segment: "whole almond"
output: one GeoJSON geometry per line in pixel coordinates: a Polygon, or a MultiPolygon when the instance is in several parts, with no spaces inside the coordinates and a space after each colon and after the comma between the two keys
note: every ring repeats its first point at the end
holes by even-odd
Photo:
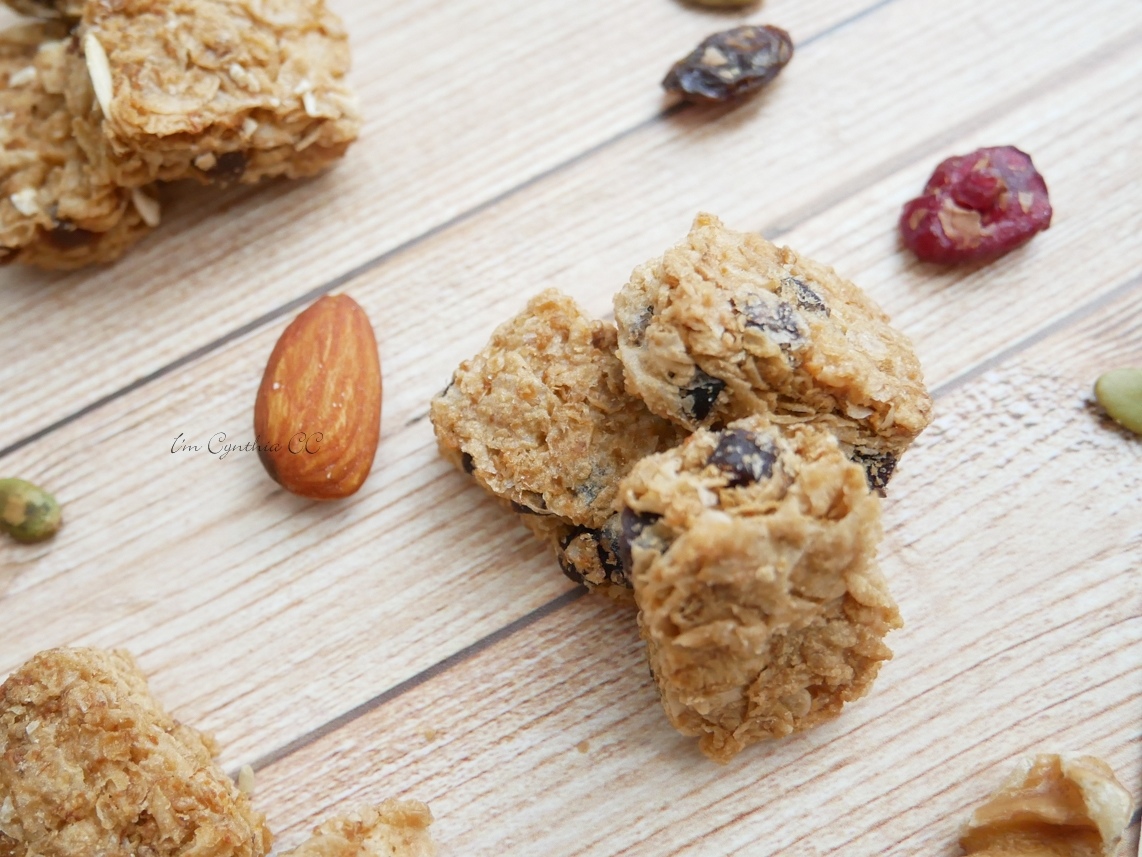
{"type": "Polygon", "coordinates": [[[364,310],[347,295],[324,296],[297,317],[283,332],[269,359],[256,399],[254,421],[260,459],[271,477],[292,493],[312,499],[340,499],[354,494],[369,475],[379,441],[382,393],[381,367],[374,331],[364,310]]]}

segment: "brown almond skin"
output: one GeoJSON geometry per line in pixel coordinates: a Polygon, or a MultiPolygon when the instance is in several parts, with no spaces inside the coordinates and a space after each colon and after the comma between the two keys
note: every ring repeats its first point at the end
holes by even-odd
{"type": "Polygon", "coordinates": [[[359,490],[369,475],[379,441],[382,398],[381,366],[374,331],[364,310],[347,295],[324,296],[298,316],[284,331],[271,354],[256,398],[254,424],[260,458],[270,476],[290,492],[307,498],[323,500],[346,498],[359,490]]]}

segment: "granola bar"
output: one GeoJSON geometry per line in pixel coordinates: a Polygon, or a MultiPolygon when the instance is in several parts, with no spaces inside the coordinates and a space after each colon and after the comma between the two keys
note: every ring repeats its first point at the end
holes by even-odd
{"type": "Polygon", "coordinates": [[[616,334],[612,325],[587,318],[571,298],[549,289],[531,300],[522,314],[500,326],[482,352],[460,365],[447,389],[432,402],[431,417],[442,454],[491,493],[512,507],[538,536],[551,544],[567,576],[589,586],[630,586],[616,562],[607,535],[619,480],[642,456],[665,449],[680,441],[685,431],[653,415],[623,388],[622,366],[615,355],[616,334]]]}
{"type": "Polygon", "coordinates": [[[892,657],[882,638],[902,621],[875,562],[881,532],[879,502],[866,483],[862,469],[845,457],[833,435],[810,424],[778,427],[755,415],[718,431],[699,429],[681,447],[643,459],[621,483],[623,561],[630,569],[648,659],[668,717],[681,733],[698,737],[703,754],[724,763],[751,743],[804,730],[839,715],[843,705],[867,694],[882,662],[892,657]]]}
{"type": "Polygon", "coordinates": [[[0,262],[21,262],[49,268],[70,268],[114,260],[158,224],[160,206],[148,189],[127,190],[96,171],[73,135],[73,122],[64,98],[69,41],[65,27],[57,23],[38,23],[12,28],[0,34],[0,113],[6,121],[0,122],[0,262]]]}
{"type": "Polygon", "coordinates": [[[77,33],[79,50],[73,57],[68,90],[69,107],[77,117],[77,136],[89,156],[109,182],[136,188],[153,181],[193,178],[206,182],[256,182],[276,175],[297,178],[319,173],[341,157],[360,130],[357,100],[346,79],[350,63],[348,36],[338,16],[318,0],[88,0],[77,33]]]}
{"type": "Polygon", "coordinates": [[[863,291],[828,268],[752,234],[728,230],[716,217],[700,214],[685,241],[638,269],[614,300],[621,355],[630,392],[643,398],[652,412],[691,428],[720,426],[732,420],[759,413],[780,424],[813,423],[832,430],[850,456],[863,465],[874,488],[885,487],[901,455],[930,421],[931,402],[909,339],[890,325],[888,317],[863,291]]]}

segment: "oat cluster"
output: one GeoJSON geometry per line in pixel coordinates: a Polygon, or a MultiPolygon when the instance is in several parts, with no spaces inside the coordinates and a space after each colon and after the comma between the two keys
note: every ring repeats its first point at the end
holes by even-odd
{"type": "MultiPolygon", "coordinates": [[[[262,813],[255,810],[246,794],[213,761],[217,750],[212,738],[171,718],[151,694],[145,678],[128,652],[78,648],[48,650],[33,657],[0,685],[0,856],[5,857],[266,857],[273,840],[262,813]]],[[[311,839],[290,854],[299,857],[434,857],[436,851],[427,831],[433,817],[424,804],[391,800],[324,822],[311,839]]]]}
{"type": "Polygon", "coordinates": [[[159,183],[190,179],[209,184],[252,183],[275,177],[299,178],[319,173],[341,158],[360,130],[357,100],[348,84],[349,52],[347,32],[323,0],[105,0],[51,3],[40,0],[12,0],[17,10],[43,17],[46,21],[0,32],[0,111],[14,118],[4,129],[0,157],[0,261],[16,261],[52,268],[71,268],[115,259],[160,223],[159,183]]]}
{"type": "Polygon", "coordinates": [[[782,428],[757,415],[728,425],[723,431],[699,429],[678,448],[642,460],[622,482],[621,504],[642,636],[667,716],[681,733],[698,737],[703,753],[723,763],[757,740],[781,737],[835,717],[846,703],[864,696],[890,652],[882,638],[903,623],[874,558],[881,535],[879,500],[868,488],[862,468],[848,460],[830,434],[809,424],[782,428]]]}
{"type": "Polygon", "coordinates": [[[889,652],[882,640],[901,620],[874,559],[881,532],[879,498],[905,448],[928,423],[930,403],[911,344],[864,293],[829,269],[754,236],[726,229],[716,218],[701,214],[685,242],[638,269],[615,299],[615,324],[590,319],[567,297],[547,290],[497,330],[486,347],[459,367],[447,389],[432,402],[431,415],[442,454],[510,509],[552,550],[566,576],[599,592],[636,603],[651,667],[670,720],[709,756],[724,762],[750,743],[811,727],[866,693],[889,652]]]}
{"type": "Polygon", "coordinates": [[[35,656],[0,685],[0,853],[8,857],[69,857],[148,855],[160,857],[261,857],[269,852],[272,840],[263,817],[214,762],[215,746],[210,738],[172,719],[151,696],[144,677],[128,653],[81,649],[56,649],[35,656]]]}

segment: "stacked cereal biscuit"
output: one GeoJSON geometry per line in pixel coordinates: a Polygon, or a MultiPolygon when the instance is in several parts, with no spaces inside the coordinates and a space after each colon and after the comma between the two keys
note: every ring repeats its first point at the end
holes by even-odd
{"type": "Polygon", "coordinates": [[[700,747],[709,757],[726,762],[749,743],[812,727],[866,693],[889,652],[882,639],[902,622],[875,560],[881,532],[879,501],[901,455],[929,422],[931,405],[911,344],[862,290],[826,268],[754,235],[730,230],[710,215],[699,215],[685,241],[639,269],[615,298],[615,324],[589,319],[567,298],[551,290],[532,300],[522,314],[499,328],[486,348],[459,368],[430,411],[443,455],[516,512],[533,532],[551,545],[564,572],[575,581],[636,605],[651,667],[667,714],[680,732],[700,738],[700,747]]]}
{"type": "Polygon", "coordinates": [[[191,179],[206,183],[250,183],[277,176],[296,178],[317,174],[342,156],[361,127],[356,100],[346,81],[349,64],[348,37],[338,18],[321,0],[103,0],[51,2],[12,0],[11,5],[43,20],[0,32],[0,111],[10,117],[0,133],[0,262],[18,261],[56,269],[114,260],[160,222],[155,183],[191,179]]]}

